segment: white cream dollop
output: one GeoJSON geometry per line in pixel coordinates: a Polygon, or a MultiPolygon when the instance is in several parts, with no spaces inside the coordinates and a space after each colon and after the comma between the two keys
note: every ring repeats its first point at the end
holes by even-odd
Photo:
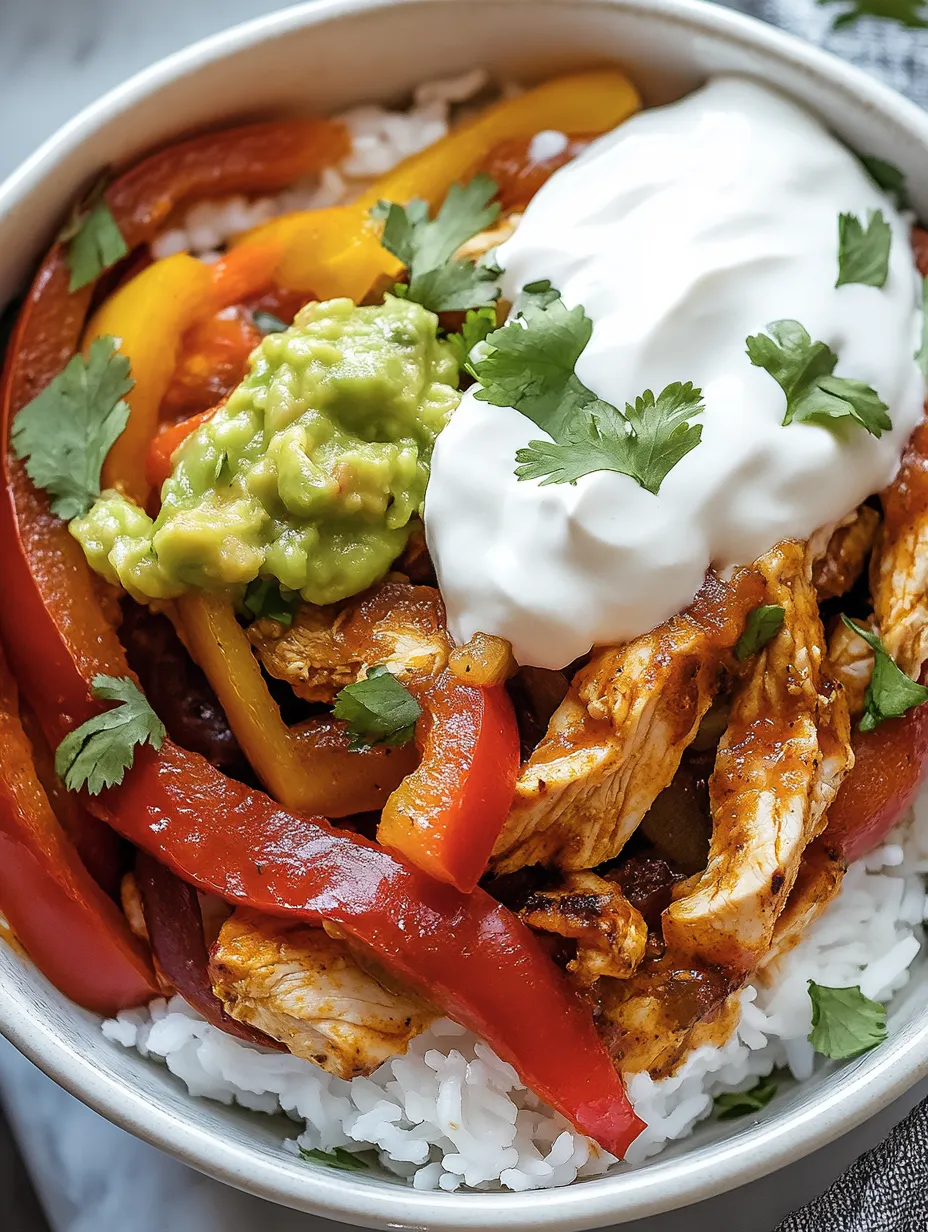
{"type": "Polygon", "coordinates": [[[924,379],[914,359],[921,327],[920,295],[907,222],[871,181],[853,154],[799,106],[756,82],[723,76],[675,104],[641,113],[595,143],[552,177],[530,204],[514,236],[498,250],[505,296],[512,301],[525,284],[548,278],[570,308],[580,303],[593,323],[592,337],[577,365],[577,375],[597,396],[621,408],[647,388],[657,393],[673,381],[691,381],[703,390],[702,442],[671,471],[655,496],[626,476],[600,471],[567,486],[515,479],[515,451],[545,434],[518,411],[491,407],[468,394],[436,444],[425,507],[426,532],[453,635],[462,642],[479,630],[509,639],[520,664],[561,668],[594,645],[620,642],[646,631],[689,604],[708,570],[749,563],[785,537],[802,538],[840,518],[891,479],[925,401],[924,379]],[[771,375],[749,362],[744,340],[782,317],[795,319],[839,355],[835,373],[871,384],[888,407],[894,428],[879,440],[853,424],[836,431],[804,422],[782,427],[786,396],[771,375]],[[838,214],[881,209],[892,229],[889,275],[884,288],[835,284],[838,271],[838,214]]]}

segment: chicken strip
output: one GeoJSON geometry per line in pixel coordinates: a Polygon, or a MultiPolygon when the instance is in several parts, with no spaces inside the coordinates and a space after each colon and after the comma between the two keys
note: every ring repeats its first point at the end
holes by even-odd
{"type": "MultiPolygon", "coordinates": [[[[852,721],[863,713],[865,695],[871,679],[875,658],[873,650],[864,639],[845,625],[843,621],[838,621],[829,640],[828,651],[828,670],[833,679],[844,689],[849,715],[852,721]]],[[[869,627],[871,622],[863,621],[861,627],[869,627]]]]}
{"type": "Polygon", "coordinates": [[[388,988],[361,966],[344,941],[330,936],[323,930],[239,907],[224,924],[210,954],[210,973],[213,990],[231,1017],[255,1027],[284,1044],[293,1053],[344,1079],[369,1074],[388,1058],[404,1053],[411,1039],[425,1030],[437,1015],[414,995],[388,988]]]}
{"type": "Polygon", "coordinates": [[[770,950],[764,955],[753,978],[767,984],[776,983],[778,962],[801,941],[814,921],[819,917],[840,889],[847,866],[842,856],[828,842],[828,830],[806,849],[793,889],[777,921],[770,950]]]}
{"type": "Polygon", "coordinates": [[[768,603],[782,605],[786,616],[779,632],[756,656],[734,693],[728,727],[720,744],[709,789],[714,823],[707,870],[679,886],[674,901],[664,915],[663,934],[669,949],[703,963],[743,972],[752,971],[770,946],[776,922],[792,889],[807,845],[824,829],[827,810],[853,760],[847,704],[842,691],[828,676],[825,666],[824,638],[806,545],[787,540],[756,563],[767,579],[768,603]]]}
{"type": "Polygon", "coordinates": [[[644,956],[647,939],[647,926],[640,912],[628,902],[619,885],[589,872],[569,873],[557,889],[533,892],[519,914],[530,927],[577,941],[577,952],[566,968],[582,986],[591,986],[603,975],[624,979],[632,974],[644,956]]]}
{"type": "Polygon", "coordinates": [[[387,581],[357,597],[340,604],[324,607],[302,604],[289,627],[266,617],[249,626],[248,635],[268,673],[290,684],[296,694],[310,702],[331,703],[340,689],[356,681],[369,665],[386,664],[400,680],[413,673],[435,675],[446,666],[450,647],[445,628],[444,608],[437,589],[401,581],[387,581]]]}
{"type": "Polygon", "coordinates": [[[882,494],[884,521],[872,559],[870,583],[876,622],[884,647],[905,673],[917,680],[928,655],[928,422],[926,418],[915,430],[904,455],[900,469],[891,485],[882,494]]]}
{"type": "Polygon", "coordinates": [[[495,873],[506,873],[534,863],[581,871],[616,857],[659,793],[670,783],[717,690],[719,679],[750,610],[762,602],[763,584],[758,574],[742,569],[729,584],[710,574],[692,605],[684,612],[624,646],[595,650],[552,718],[547,733],[518,776],[513,807],[495,847],[491,864],[495,873]]]}
{"type": "Polygon", "coordinates": [[[862,573],[867,557],[873,546],[880,523],[880,514],[874,509],[863,504],[850,518],[836,528],[830,537],[825,552],[813,562],[812,579],[820,602],[827,599],[841,596],[848,592],[862,573]]]}

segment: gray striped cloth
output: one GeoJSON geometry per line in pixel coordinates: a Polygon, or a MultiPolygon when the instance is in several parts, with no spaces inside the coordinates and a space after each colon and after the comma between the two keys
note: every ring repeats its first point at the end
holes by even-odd
{"type": "MultiPolygon", "coordinates": [[[[777,1227],[776,1232],[928,1232],[928,1101],[923,1102],[880,1145],[860,1158],[823,1196],[795,1212],[777,1227]]],[[[728,5],[785,29],[852,62],[920,104],[928,108],[928,30],[906,28],[892,21],[863,18],[842,29],[832,30],[834,17],[855,7],[854,1],[821,5],[812,0],[730,0],[728,5]]]]}

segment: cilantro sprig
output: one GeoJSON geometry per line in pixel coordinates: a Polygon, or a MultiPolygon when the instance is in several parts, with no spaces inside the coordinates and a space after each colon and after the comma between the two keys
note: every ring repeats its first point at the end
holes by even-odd
{"type": "Polygon", "coordinates": [[[371,1166],[357,1155],[341,1147],[336,1147],[330,1150],[300,1148],[300,1157],[303,1161],[321,1164],[337,1170],[348,1171],[368,1171],[371,1166]]]}
{"type": "Polygon", "coordinates": [[[557,291],[546,281],[525,286],[517,315],[485,338],[486,352],[471,364],[471,372],[481,384],[474,397],[495,406],[514,407],[552,437],[552,441],[533,440],[516,454],[518,480],[540,479],[543,484],[574,483],[582,476],[603,470],[628,475],[650,492],[657,493],[668,472],[701,441],[701,427],[689,421],[703,411],[701,391],[689,383],[671,383],[657,396],[649,389],[622,410],[596,397],[575,374],[576,363],[592,336],[592,324],[581,305],[568,309],[557,291]]]}
{"type": "Polygon", "coordinates": [[[160,749],[166,734],[164,726],[132,678],[97,675],[92,680],[92,693],[97,699],[121,703],[84,722],[62,740],[56,751],[55,771],[70,791],[84,789],[92,796],[106,788],[121,783],[126,769],[132,766],[137,746],[148,743],[156,750],[160,749]]]}
{"type": "Polygon", "coordinates": [[[422,712],[419,704],[409,691],[382,664],[369,668],[366,677],[340,690],[336,697],[333,712],[334,717],[345,721],[350,735],[349,748],[353,751],[363,751],[376,744],[398,747],[406,745],[414,738],[416,723],[422,712]]]}
{"type": "Polygon", "coordinates": [[[891,229],[880,210],[869,210],[866,228],[854,213],[840,213],[839,218],[838,278],[835,285],[859,284],[880,288],[884,287],[888,274],[892,234],[891,229]]]}
{"type": "Polygon", "coordinates": [[[810,979],[807,984],[812,1007],[812,1029],[808,1037],[817,1052],[832,1059],[841,1060],[858,1056],[883,1042],[887,1035],[885,1006],[863,995],[859,987],[833,987],[821,985],[810,979]]]}
{"type": "Polygon", "coordinates": [[[381,244],[405,265],[409,272],[408,286],[397,287],[397,292],[435,312],[460,311],[492,305],[500,296],[496,270],[490,266],[454,257],[462,245],[497,221],[500,206],[491,199],[497,194],[497,184],[488,176],[479,174],[466,185],[453,184],[435,218],[430,220],[427,202],[416,199],[405,206],[381,200],[371,211],[373,217],[385,221],[381,244]]]}
{"type": "Polygon", "coordinates": [[[871,731],[886,719],[899,717],[911,709],[928,701],[928,688],[914,681],[901,670],[885,649],[877,634],[861,626],[842,613],[842,620],[846,626],[864,640],[874,652],[874,666],[870,681],[864,697],[864,712],[860,724],[861,732],[871,731]]]}
{"type": "Polygon", "coordinates": [[[468,311],[460,331],[448,334],[446,340],[452,347],[458,362],[459,368],[463,369],[467,366],[471,353],[478,344],[486,339],[488,335],[496,329],[496,310],[492,307],[484,307],[468,311]]]}
{"type": "Polygon", "coordinates": [[[754,609],[748,614],[744,629],[735,647],[735,655],[738,660],[742,661],[760,651],[776,636],[783,624],[786,610],[780,605],[765,605],[754,609]]]}
{"type": "Polygon", "coordinates": [[[755,1085],[745,1091],[737,1092],[725,1092],[715,1097],[713,1104],[719,1121],[731,1120],[766,1108],[777,1092],[779,1084],[773,1074],[759,1079],[755,1085]]]}
{"type": "Polygon", "coordinates": [[[914,357],[924,374],[928,377],[928,278],[922,278],[922,335],[919,348],[914,357]]]}
{"type": "Polygon", "coordinates": [[[832,23],[832,29],[836,31],[849,27],[861,19],[867,17],[888,20],[910,29],[928,28],[923,0],[816,0],[822,6],[839,3],[848,5],[841,13],[836,15],[832,23]]]}
{"type": "Polygon", "coordinates": [[[783,426],[795,422],[810,422],[834,429],[838,421],[851,420],[877,438],[892,427],[886,405],[872,388],[860,380],[832,375],[839,357],[825,342],[813,342],[807,331],[797,320],[783,319],[768,324],[765,333],[747,337],[746,341],[747,353],[752,363],[768,372],[782,388],[787,398],[783,426]]]}
{"type": "Polygon", "coordinates": [[[103,195],[110,178],[104,174],[96,183],[80,204],[74,210],[71,217],[59,233],[58,239],[67,245],[66,257],[70,273],[69,292],[74,292],[95,281],[103,271],[114,265],[128,253],[128,246],[103,195]]]}
{"type": "Polygon", "coordinates": [[[242,607],[246,613],[255,619],[270,618],[288,628],[301,602],[301,595],[295,591],[283,591],[279,583],[273,579],[256,578],[247,585],[242,600],[242,607]]]}
{"type": "Polygon", "coordinates": [[[857,155],[858,159],[875,184],[892,199],[898,210],[908,210],[911,203],[905,174],[895,165],[886,160],[874,155],[857,155]]]}
{"type": "Polygon", "coordinates": [[[133,387],[129,359],[118,351],[115,338],[103,335],[91,344],[86,361],[81,354],[74,355],[60,374],[15,416],[11,434],[12,447],[35,485],[50,493],[52,511],[66,521],[86,512],[100,492],[102,465],[111,447],[126,427],[130,411],[124,397],[133,387]]]}

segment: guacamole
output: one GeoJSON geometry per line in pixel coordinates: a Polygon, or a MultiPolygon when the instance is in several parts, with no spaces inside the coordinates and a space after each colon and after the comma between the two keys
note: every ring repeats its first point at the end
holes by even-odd
{"type": "Polygon", "coordinates": [[[69,524],[93,568],[140,600],[174,597],[188,589],[236,588],[258,577],[271,578],[315,604],[330,603],[359,592],[383,576],[404,547],[412,519],[421,511],[434,440],[459,402],[457,366],[450,345],[437,339],[437,317],[416,303],[388,296],[382,305],[359,307],[345,299],[306,305],[288,331],[267,336],[251,357],[249,373],[222,408],[178,448],[156,520],[116,491],[104,492],[87,514],[69,524]]]}

